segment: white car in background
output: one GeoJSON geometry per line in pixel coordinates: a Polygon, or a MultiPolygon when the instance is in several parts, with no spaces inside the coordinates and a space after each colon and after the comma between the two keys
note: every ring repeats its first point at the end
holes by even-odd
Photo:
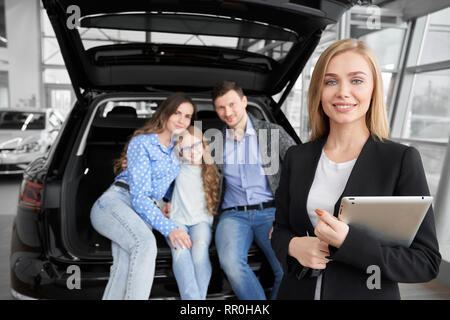
{"type": "Polygon", "coordinates": [[[22,173],[28,164],[35,159],[45,154],[50,148],[55,139],[64,119],[59,113],[51,109],[0,109],[0,174],[17,174],[22,173]]]}

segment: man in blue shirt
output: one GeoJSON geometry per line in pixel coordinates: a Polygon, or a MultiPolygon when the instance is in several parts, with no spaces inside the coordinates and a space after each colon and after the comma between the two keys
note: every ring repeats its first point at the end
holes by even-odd
{"type": "Polygon", "coordinates": [[[212,98],[215,109],[219,117],[226,125],[223,130],[224,143],[223,156],[223,161],[217,161],[218,169],[222,173],[220,214],[215,235],[216,246],[221,266],[225,273],[238,299],[253,300],[267,299],[259,281],[247,262],[248,249],[254,240],[265,255],[274,273],[275,279],[270,299],[276,298],[283,273],[279,262],[272,249],[269,236],[275,214],[274,194],[278,186],[280,176],[279,161],[283,159],[287,149],[296,143],[281,126],[265,121],[258,120],[246,112],[247,99],[242,90],[235,82],[225,81],[214,88],[212,92],[212,98]],[[270,154],[271,163],[267,163],[266,154],[270,154]]]}

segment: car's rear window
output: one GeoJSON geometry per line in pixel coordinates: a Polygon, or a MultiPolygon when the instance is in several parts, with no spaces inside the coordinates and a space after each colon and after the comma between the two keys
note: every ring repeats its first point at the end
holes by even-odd
{"type": "Polygon", "coordinates": [[[28,130],[41,130],[45,129],[45,113],[41,112],[29,112],[7,111],[0,111],[0,129],[7,130],[19,130],[23,131],[28,130]]]}
{"type": "Polygon", "coordinates": [[[109,101],[100,107],[97,114],[99,118],[123,117],[140,118],[150,118],[156,110],[162,99],[155,100],[137,101],[109,101]]]}

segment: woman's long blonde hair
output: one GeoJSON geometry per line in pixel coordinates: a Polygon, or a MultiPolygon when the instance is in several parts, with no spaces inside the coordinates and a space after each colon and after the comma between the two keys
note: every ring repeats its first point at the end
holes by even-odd
{"type": "Polygon", "coordinates": [[[192,120],[195,120],[196,114],[196,108],[191,98],[190,98],[182,92],[175,92],[170,95],[165,99],[145,125],[140,128],[135,130],[133,134],[126,144],[119,158],[114,161],[113,170],[116,175],[123,171],[124,169],[122,165],[126,159],[127,151],[129,142],[132,138],[142,134],[160,133],[164,131],[167,121],[177,110],[179,106],[183,103],[189,103],[194,107],[194,112],[192,116],[192,120]]]}
{"type": "MultiPolygon", "coordinates": [[[[219,201],[219,176],[217,168],[213,158],[211,155],[208,143],[205,138],[200,129],[192,125],[186,130],[190,135],[197,138],[201,140],[203,149],[202,153],[201,174],[207,207],[207,211],[212,215],[216,215],[216,211],[215,211],[219,201]]],[[[181,142],[184,136],[179,136],[180,142],[181,142]]],[[[182,157],[180,150],[179,152],[179,156],[182,157]]]]}
{"type": "Polygon", "coordinates": [[[381,140],[389,138],[389,129],[384,98],[382,78],[381,71],[375,54],[369,46],[361,41],[353,39],[343,39],[332,44],[322,53],[317,62],[313,71],[308,92],[308,107],[311,130],[310,142],[328,135],[330,128],[329,119],[323,110],[321,102],[321,97],[324,81],[324,77],[329,63],[332,58],[337,55],[349,51],[353,51],[359,54],[366,59],[372,71],[374,86],[372,96],[371,104],[366,114],[366,124],[371,134],[381,140]]]}

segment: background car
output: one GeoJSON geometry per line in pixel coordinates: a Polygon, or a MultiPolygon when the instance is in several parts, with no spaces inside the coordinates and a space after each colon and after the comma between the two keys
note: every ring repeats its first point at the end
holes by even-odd
{"type": "MultiPolygon", "coordinates": [[[[13,227],[10,262],[12,294],[17,298],[72,299],[100,299],[107,282],[112,261],[110,241],[96,232],[90,224],[90,210],[93,203],[113,181],[113,160],[118,158],[125,144],[135,129],[141,126],[171,92],[180,90],[188,93],[199,108],[198,116],[204,131],[210,128],[220,128],[223,124],[215,113],[210,96],[212,86],[223,80],[235,80],[241,85],[248,98],[247,111],[259,119],[280,124],[300,144],[300,140],[280,109],[306,62],[317,45],[323,30],[331,23],[335,23],[351,5],[351,1],[337,0],[279,2],[275,1],[125,1],[111,0],[106,1],[42,0],[57,37],[77,99],[49,153],[31,163],[24,174],[20,194],[18,208],[13,227]],[[80,40],[80,33],[106,29],[131,30],[136,33],[137,42],[98,46],[80,40]],[[78,6],[81,18],[73,20],[73,11],[68,7],[78,6]],[[80,287],[69,285],[78,278],[80,287]],[[79,26],[70,26],[72,21],[78,22],[79,26]],[[278,95],[277,101],[272,97],[278,95]]],[[[170,250],[162,236],[155,231],[158,245],[155,276],[150,298],[177,298],[179,294],[172,271],[170,250]]],[[[213,271],[207,298],[232,298],[233,293],[219,265],[215,248],[213,243],[210,248],[213,271]]],[[[264,256],[256,246],[252,246],[248,255],[248,262],[268,291],[272,285],[273,277],[264,256]]]]}
{"type": "Polygon", "coordinates": [[[55,111],[50,109],[43,110],[27,109],[0,109],[0,174],[15,174],[22,173],[28,164],[32,161],[48,152],[64,120],[62,116],[55,111]]]}

